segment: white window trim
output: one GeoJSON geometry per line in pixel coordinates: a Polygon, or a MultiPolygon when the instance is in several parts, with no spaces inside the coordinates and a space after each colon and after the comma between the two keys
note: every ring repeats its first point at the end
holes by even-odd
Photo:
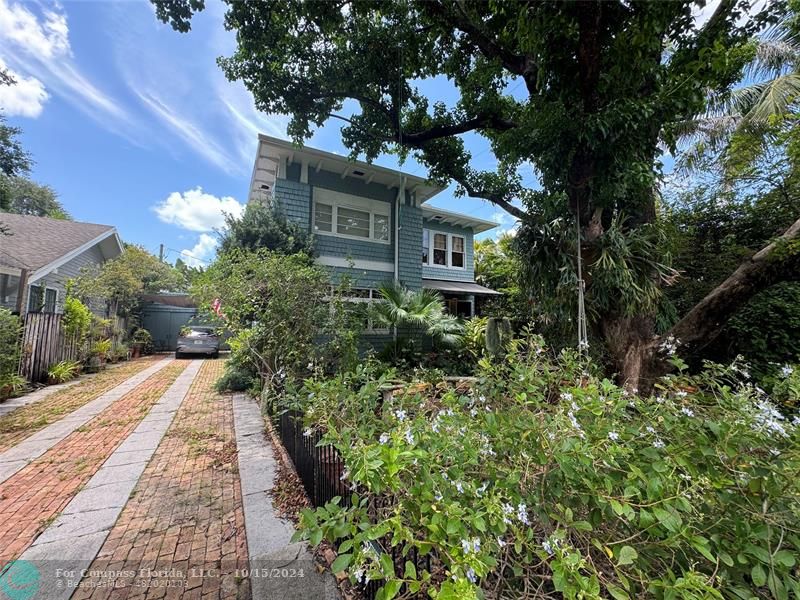
{"type": "Polygon", "coordinates": [[[311,226],[313,235],[327,236],[373,243],[389,245],[392,239],[391,220],[391,205],[366,198],[361,198],[321,188],[314,188],[314,196],[312,202],[311,226]],[[361,212],[369,213],[369,238],[338,232],[338,208],[344,208],[361,212]],[[332,213],[331,232],[317,230],[315,225],[316,219],[316,207],[318,202],[332,206],[332,213]],[[374,224],[376,215],[386,218],[389,225],[389,238],[385,240],[375,238],[374,224]]]}
{"type": "MultiPolygon", "coordinates": [[[[373,288],[354,288],[357,289],[369,289],[370,294],[369,297],[345,297],[343,301],[355,303],[372,303],[381,299],[379,291],[373,288]]],[[[364,330],[364,334],[369,335],[386,335],[390,333],[390,328],[380,328],[372,326],[372,319],[368,317],[368,324],[364,330]]],[[[330,295],[325,300],[331,300],[330,295]]]]}
{"type": "Polygon", "coordinates": [[[425,228],[428,233],[428,262],[422,262],[423,266],[433,267],[432,268],[453,270],[462,271],[466,270],[467,260],[467,245],[468,239],[465,234],[456,234],[443,231],[425,228]],[[447,235],[446,265],[434,264],[433,254],[434,250],[433,244],[434,234],[447,235]],[[453,246],[452,239],[455,237],[462,238],[464,242],[463,247],[464,261],[464,265],[460,267],[452,265],[452,258],[453,246]]]}

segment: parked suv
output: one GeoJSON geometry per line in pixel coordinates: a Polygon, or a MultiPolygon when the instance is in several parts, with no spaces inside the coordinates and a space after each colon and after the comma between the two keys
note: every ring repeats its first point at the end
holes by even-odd
{"type": "Polygon", "coordinates": [[[179,358],[184,355],[193,354],[200,354],[216,358],[219,356],[220,344],[220,338],[215,327],[209,326],[186,326],[181,329],[178,336],[175,357],[179,358]]]}

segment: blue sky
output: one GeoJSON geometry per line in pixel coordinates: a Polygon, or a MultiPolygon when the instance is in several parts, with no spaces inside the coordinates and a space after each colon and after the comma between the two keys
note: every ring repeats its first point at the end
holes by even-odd
{"type": "MultiPolygon", "coordinates": [[[[221,225],[221,210],[237,213],[246,197],[258,132],[286,138],[286,116],[258,114],[243,84],[227,82],[214,59],[232,53],[236,41],[222,26],[224,8],[214,1],[195,20],[190,34],[180,34],[157,21],[148,1],[101,2],[71,1],[62,4],[0,0],[0,60],[18,80],[17,86],[0,88],[0,108],[12,124],[23,128],[22,141],[35,160],[32,179],[52,186],[71,215],[77,220],[116,225],[124,239],[157,252],[160,242],[166,245],[170,262],[183,253],[208,261],[214,255],[214,227],[221,225]]],[[[513,226],[511,217],[484,201],[453,197],[452,188],[436,197],[430,204],[498,221],[502,225],[488,236],[513,226]]],[[[339,137],[340,123],[332,121],[308,142],[313,147],[346,154],[339,137]]],[[[445,81],[424,82],[423,89],[431,98],[451,103],[456,95],[445,81]]],[[[480,137],[468,139],[478,167],[491,168],[495,160],[480,137]]],[[[403,166],[404,171],[424,176],[425,170],[411,160],[403,166]]],[[[396,158],[386,155],[376,163],[397,168],[396,158]]],[[[535,180],[529,172],[524,178],[529,184],[535,180]]]]}

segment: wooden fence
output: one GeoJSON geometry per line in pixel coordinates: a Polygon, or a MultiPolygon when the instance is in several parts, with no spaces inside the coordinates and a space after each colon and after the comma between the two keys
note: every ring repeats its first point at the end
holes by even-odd
{"type": "MultiPolygon", "coordinates": [[[[52,313],[28,313],[25,317],[21,341],[19,374],[32,382],[40,382],[46,380],[49,367],[61,361],[74,361],[84,359],[89,353],[91,341],[87,340],[80,342],[74,337],[67,336],[63,330],[62,321],[63,315],[52,313]]],[[[125,320],[116,318],[116,327],[108,327],[104,337],[112,339],[112,351],[116,351],[122,336],[116,332],[125,331],[125,320]]]]}

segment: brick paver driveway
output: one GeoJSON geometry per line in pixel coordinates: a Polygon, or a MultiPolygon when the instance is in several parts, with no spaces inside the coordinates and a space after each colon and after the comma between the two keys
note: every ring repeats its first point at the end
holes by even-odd
{"type": "Polygon", "coordinates": [[[309,577],[285,582],[287,592],[271,593],[253,576],[253,565],[287,564],[284,556],[300,556],[289,541],[293,528],[274,514],[269,496],[275,468],[257,405],[247,398],[217,393],[213,385],[223,370],[224,360],[186,360],[159,357],[124,366],[0,416],[0,598],[25,599],[212,598],[329,598],[307,586],[321,584],[310,563],[291,572],[308,573],[309,577]]]}

